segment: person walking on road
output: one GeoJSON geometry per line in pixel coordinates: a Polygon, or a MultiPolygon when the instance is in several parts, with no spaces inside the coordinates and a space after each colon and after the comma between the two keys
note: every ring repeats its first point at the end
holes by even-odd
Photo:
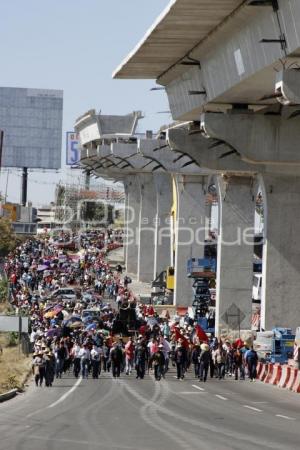
{"type": "Polygon", "coordinates": [[[175,360],[177,371],[177,379],[184,379],[184,375],[187,362],[187,352],[185,348],[183,346],[181,340],[179,340],[179,343],[175,351],[175,360]]]}
{"type": "Polygon", "coordinates": [[[132,369],[134,362],[134,345],[132,337],[131,336],[125,346],[125,367],[126,375],[130,375],[132,371],[132,369]]]}
{"type": "Polygon", "coordinates": [[[65,361],[67,357],[67,351],[63,341],[61,341],[55,353],[56,353],[56,378],[61,378],[62,376],[63,371],[65,363],[65,361]]]}
{"type": "Polygon", "coordinates": [[[78,342],[76,342],[71,351],[71,357],[73,361],[73,371],[75,378],[78,378],[80,372],[81,366],[80,352],[81,348],[78,342]]]}
{"type": "Polygon", "coordinates": [[[238,379],[239,376],[240,380],[244,380],[245,378],[245,372],[244,365],[243,356],[239,348],[238,348],[234,350],[233,357],[233,366],[234,370],[235,380],[239,380],[238,379]]]}
{"type": "Polygon", "coordinates": [[[85,344],[84,344],[79,353],[81,364],[81,370],[82,378],[84,378],[88,379],[89,370],[90,366],[90,350],[89,350],[87,345],[85,344]]]}
{"type": "Polygon", "coordinates": [[[54,355],[50,349],[45,353],[44,359],[45,357],[45,383],[46,387],[52,387],[55,375],[55,359],[54,355]]]}
{"type": "Polygon", "coordinates": [[[32,368],[36,386],[42,386],[45,375],[45,367],[46,365],[45,360],[42,353],[40,352],[36,352],[33,356],[32,368]]]}
{"type": "Polygon", "coordinates": [[[93,379],[98,379],[100,370],[100,357],[101,359],[100,349],[94,344],[92,349],[91,352],[91,359],[92,375],[93,379]]]}
{"type": "Polygon", "coordinates": [[[206,382],[209,368],[210,367],[211,355],[210,350],[208,344],[203,343],[202,345],[201,343],[201,353],[199,359],[199,381],[201,381],[206,382]]]}
{"type": "Polygon", "coordinates": [[[201,353],[200,344],[196,342],[195,347],[192,352],[191,359],[194,366],[194,370],[195,378],[197,378],[199,377],[200,365],[200,355],[201,353]]]}
{"type": "Polygon", "coordinates": [[[135,363],[136,373],[137,371],[136,379],[143,379],[145,375],[146,368],[146,364],[148,361],[148,353],[146,345],[141,339],[136,347],[135,354],[135,363]]]}
{"type": "Polygon", "coordinates": [[[218,346],[217,350],[215,350],[214,355],[215,363],[217,367],[219,381],[220,380],[225,378],[225,370],[226,356],[226,352],[223,348],[221,342],[218,346]]]}
{"type": "Polygon", "coordinates": [[[115,342],[110,352],[110,357],[112,372],[113,377],[115,378],[119,378],[120,376],[122,363],[123,361],[123,351],[121,347],[116,344],[118,343],[115,342]]]}
{"type": "Polygon", "coordinates": [[[246,352],[245,357],[246,363],[248,368],[248,372],[250,380],[251,381],[255,381],[257,373],[256,374],[256,369],[258,360],[258,356],[252,345],[251,349],[246,352]]]}
{"type": "Polygon", "coordinates": [[[154,375],[156,380],[159,381],[161,380],[161,377],[164,377],[165,371],[165,359],[163,351],[163,344],[159,344],[158,349],[152,356],[152,361],[154,368],[154,375]]]}

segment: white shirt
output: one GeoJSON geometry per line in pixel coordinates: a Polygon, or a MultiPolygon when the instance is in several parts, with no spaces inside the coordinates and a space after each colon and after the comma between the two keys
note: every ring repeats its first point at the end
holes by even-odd
{"type": "Polygon", "coordinates": [[[81,347],[79,345],[75,345],[72,350],[72,354],[74,357],[75,358],[79,358],[80,356],[81,347]]]}
{"type": "Polygon", "coordinates": [[[99,348],[93,348],[91,351],[91,359],[94,360],[99,361],[100,359],[100,353],[99,348]]]}
{"type": "Polygon", "coordinates": [[[86,348],[81,348],[79,353],[79,357],[82,359],[80,360],[89,359],[90,359],[90,351],[86,348]]]}

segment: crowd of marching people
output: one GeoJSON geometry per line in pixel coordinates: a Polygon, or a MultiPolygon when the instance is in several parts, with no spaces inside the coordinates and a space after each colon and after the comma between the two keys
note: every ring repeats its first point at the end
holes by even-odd
{"type": "Polygon", "coordinates": [[[78,236],[61,232],[58,236],[27,240],[6,258],[5,269],[10,282],[10,301],[17,314],[27,314],[31,320],[30,344],[33,355],[32,366],[36,386],[52,387],[55,380],[72,373],[75,377],[98,379],[104,373],[117,379],[122,374],[142,379],[150,372],[158,380],[165,377],[170,369],[174,369],[178,380],[183,380],[188,370],[200,381],[206,382],[209,377],[216,377],[221,380],[228,376],[243,380],[247,374],[251,381],[256,379],[257,353],[241,339],[234,342],[220,341],[215,337],[206,335],[199,325],[188,317],[159,317],[152,305],[143,305],[130,289],[131,279],[122,273],[122,267],[117,265],[113,270],[107,262],[107,252],[121,245],[122,232],[105,231],[87,232],[78,236]],[[80,251],[69,251],[76,239],[80,251]],[[69,292],[63,291],[68,286],[69,292]]]}

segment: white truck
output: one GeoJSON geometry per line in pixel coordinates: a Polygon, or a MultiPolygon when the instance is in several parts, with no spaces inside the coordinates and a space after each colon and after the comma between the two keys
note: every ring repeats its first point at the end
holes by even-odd
{"type": "Polygon", "coordinates": [[[257,353],[260,359],[266,359],[272,352],[272,340],[274,335],[274,331],[265,331],[263,332],[258,332],[256,336],[256,338],[253,342],[253,346],[257,353]]]}

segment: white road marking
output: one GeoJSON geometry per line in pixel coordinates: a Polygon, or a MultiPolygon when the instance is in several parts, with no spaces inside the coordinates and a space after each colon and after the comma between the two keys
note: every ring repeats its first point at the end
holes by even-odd
{"type": "Polygon", "coordinates": [[[215,394],[216,397],[222,400],[229,400],[227,398],[222,396],[222,395],[215,394]]]}
{"type": "Polygon", "coordinates": [[[187,395],[192,395],[201,394],[201,392],[189,391],[180,391],[182,392],[178,392],[178,394],[187,395]]]}
{"type": "Polygon", "coordinates": [[[252,404],[266,404],[269,402],[265,401],[251,401],[252,404]]]}
{"type": "Polygon", "coordinates": [[[291,417],[283,415],[277,414],[276,417],[282,418],[288,420],[296,420],[296,418],[291,417]]]}
{"type": "Polygon", "coordinates": [[[257,412],[263,412],[263,411],[257,408],[250,406],[246,405],[242,405],[244,406],[244,408],[250,409],[257,412]]]}
{"type": "Polygon", "coordinates": [[[80,377],[72,388],[69,390],[56,401],[47,407],[48,408],[52,408],[56,406],[62,402],[70,395],[75,391],[80,384],[82,380],[82,377],[80,377]]]}
{"type": "Polygon", "coordinates": [[[204,391],[205,389],[201,387],[196,385],[193,385],[191,386],[201,391],[204,391]]]}

